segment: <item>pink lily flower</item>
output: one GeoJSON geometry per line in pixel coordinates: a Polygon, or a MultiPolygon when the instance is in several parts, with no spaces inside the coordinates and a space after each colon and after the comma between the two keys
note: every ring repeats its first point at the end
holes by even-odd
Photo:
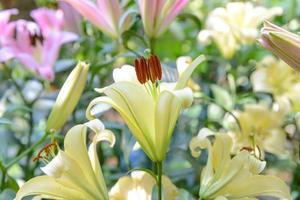
{"type": "MultiPolygon", "coordinates": [[[[4,36],[5,28],[6,28],[12,14],[13,15],[18,14],[18,10],[16,9],[10,9],[6,10],[0,11],[0,44],[2,43],[1,41],[5,40],[4,36]]],[[[14,56],[9,53],[1,52],[0,51],[2,59],[7,60],[12,58],[14,56]]]]}
{"type": "Polygon", "coordinates": [[[120,4],[119,0],[97,0],[96,4],[89,0],[63,0],[71,5],[83,16],[95,26],[100,29],[104,33],[113,38],[118,38],[124,31],[128,30],[131,24],[131,18],[128,12],[123,12],[122,8],[120,4]]]}
{"type": "Polygon", "coordinates": [[[188,0],[138,0],[140,10],[144,27],[145,33],[151,38],[156,38],[158,37],[166,31],[168,27],[177,15],[178,15],[188,2],[188,0]]]}
{"type": "Polygon", "coordinates": [[[18,20],[7,24],[4,30],[4,35],[1,42],[0,57],[0,61],[3,62],[11,58],[15,58],[22,64],[44,79],[51,81],[54,79],[54,73],[53,66],[58,58],[60,49],[63,44],[77,39],[77,35],[73,33],[62,31],[63,22],[64,22],[63,14],[61,10],[53,10],[42,8],[31,11],[31,16],[37,23],[24,20],[18,20]],[[9,57],[5,55],[10,55],[9,57]]]}

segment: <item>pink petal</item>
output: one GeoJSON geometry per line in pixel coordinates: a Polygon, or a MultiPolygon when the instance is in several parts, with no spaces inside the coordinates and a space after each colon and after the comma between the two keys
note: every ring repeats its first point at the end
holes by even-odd
{"type": "Polygon", "coordinates": [[[79,39],[78,35],[74,33],[68,32],[63,32],[61,35],[61,44],[68,43],[79,39]]]}
{"type": "Polygon", "coordinates": [[[59,56],[59,52],[61,47],[62,42],[62,38],[54,35],[52,37],[46,38],[48,39],[44,41],[42,51],[42,60],[41,64],[43,65],[47,65],[53,67],[55,63],[59,56]]]}
{"type": "Polygon", "coordinates": [[[103,17],[107,20],[106,21],[110,26],[116,33],[119,31],[118,28],[118,23],[120,18],[122,14],[121,6],[119,2],[119,0],[97,0],[97,5],[99,9],[99,12],[101,12],[103,17]]]}
{"type": "Polygon", "coordinates": [[[55,74],[53,69],[52,66],[47,66],[47,65],[45,66],[39,66],[37,71],[38,75],[39,75],[43,78],[47,80],[52,81],[54,80],[55,74]]]}
{"type": "Polygon", "coordinates": [[[161,6],[162,0],[150,0],[152,1],[146,0],[140,0],[138,1],[141,14],[145,32],[146,32],[149,37],[153,37],[155,30],[154,32],[156,20],[157,16],[158,18],[157,12],[157,8],[159,8],[161,6]]]}
{"type": "Polygon", "coordinates": [[[81,33],[81,24],[82,18],[76,10],[69,4],[65,2],[61,1],[59,1],[59,8],[63,11],[65,20],[64,27],[65,30],[73,32],[79,34],[81,33]]]}
{"type": "Polygon", "coordinates": [[[91,23],[97,27],[102,31],[107,34],[111,36],[116,37],[116,34],[109,24],[103,16],[99,11],[99,8],[88,0],[63,0],[71,5],[83,16],[88,19],[91,23]]]}
{"type": "Polygon", "coordinates": [[[166,16],[157,28],[158,28],[157,33],[158,36],[162,34],[167,28],[177,15],[178,15],[188,2],[188,0],[177,0],[172,6],[168,12],[166,16]]]}
{"type": "Polygon", "coordinates": [[[18,10],[16,9],[10,9],[6,10],[0,11],[0,31],[2,31],[5,27],[5,26],[9,21],[11,15],[15,15],[18,14],[18,10]]]}
{"type": "Polygon", "coordinates": [[[33,10],[31,13],[32,18],[36,21],[43,31],[44,36],[47,37],[48,33],[52,31],[53,30],[61,30],[63,26],[64,22],[64,15],[62,11],[63,10],[53,10],[45,8],[40,8],[33,10]]]}

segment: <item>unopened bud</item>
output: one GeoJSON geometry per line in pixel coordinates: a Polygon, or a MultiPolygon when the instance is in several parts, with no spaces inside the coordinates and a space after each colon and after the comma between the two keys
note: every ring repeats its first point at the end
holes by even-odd
{"type": "Polygon", "coordinates": [[[83,62],[79,62],[75,68],[72,71],[66,80],[59,93],[55,103],[50,114],[48,118],[47,124],[46,131],[56,131],[60,129],[74,110],[78,102],[85,87],[86,82],[88,74],[89,65],[83,62]]]}

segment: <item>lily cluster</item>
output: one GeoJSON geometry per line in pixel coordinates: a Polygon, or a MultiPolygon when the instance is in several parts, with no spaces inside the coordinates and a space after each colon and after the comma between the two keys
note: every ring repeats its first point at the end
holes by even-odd
{"type": "Polygon", "coordinates": [[[256,64],[256,70],[252,73],[251,78],[251,82],[253,86],[253,90],[256,92],[264,92],[269,93],[273,95],[276,102],[279,106],[279,109],[286,112],[299,110],[300,106],[299,104],[300,100],[300,75],[297,73],[295,73],[295,70],[291,68],[283,61],[272,56],[265,56],[261,61],[256,64]]]}
{"type": "Polygon", "coordinates": [[[20,20],[9,22],[10,15],[19,13],[16,9],[1,11],[0,14],[0,48],[0,62],[4,62],[14,58],[20,62],[23,65],[42,78],[51,81],[53,80],[55,75],[54,72],[53,67],[58,57],[61,46],[66,43],[73,41],[77,39],[77,35],[70,32],[63,31],[64,16],[62,10],[52,10],[44,8],[40,8],[31,12],[31,16],[36,22],[20,20]]]}
{"type": "Polygon", "coordinates": [[[211,40],[215,43],[224,58],[231,59],[239,49],[241,45],[250,44],[254,43],[257,38],[259,34],[258,27],[264,20],[271,19],[276,16],[282,14],[282,9],[278,7],[268,9],[261,6],[255,6],[249,2],[230,2],[224,7],[217,8],[210,13],[205,23],[206,28],[199,33],[198,38],[201,43],[205,44],[209,44],[211,40]]]}
{"type": "MultiPolygon", "coordinates": [[[[46,161],[48,164],[40,169],[46,174],[32,179],[25,183],[17,193],[16,200],[21,200],[25,197],[29,196],[33,196],[50,199],[65,199],[82,200],[84,199],[93,200],[151,200],[152,193],[152,189],[155,184],[155,179],[150,175],[142,171],[138,171],[132,172],[131,177],[126,176],[121,178],[112,188],[110,192],[108,192],[97,153],[97,143],[101,141],[108,141],[111,147],[115,145],[115,137],[113,133],[105,128],[103,124],[100,120],[96,119],[83,124],[77,125],[70,129],[66,135],[64,141],[64,150],[58,149],[58,153],[50,160],[46,161]],[[91,143],[87,149],[86,145],[87,131],[89,127],[94,133],[91,143]]],[[[165,194],[168,199],[173,200],[179,195],[176,187],[172,183],[168,177],[164,176],[162,183],[165,190],[165,194]]]]}

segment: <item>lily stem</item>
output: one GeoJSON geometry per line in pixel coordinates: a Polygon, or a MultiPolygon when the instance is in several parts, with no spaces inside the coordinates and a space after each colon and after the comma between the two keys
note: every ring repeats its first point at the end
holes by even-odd
{"type": "Polygon", "coordinates": [[[162,178],[163,170],[163,166],[162,162],[156,162],[156,170],[157,180],[156,180],[158,191],[158,200],[162,200],[162,178]]]}
{"type": "Polygon", "coordinates": [[[149,39],[149,43],[151,54],[155,54],[155,49],[156,39],[152,37],[152,38],[149,39]]]}
{"type": "Polygon", "coordinates": [[[45,133],[38,141],[28,148],[15,158],[8,163],[9,164],[4,165],[5,170],[6,169],[9,169],[11,167],[16,163],[19,161],[25,156],[30,153],[36,148],[43,143],[46,139],[48,135],[48,132],[45,132],[45,133]]]}

